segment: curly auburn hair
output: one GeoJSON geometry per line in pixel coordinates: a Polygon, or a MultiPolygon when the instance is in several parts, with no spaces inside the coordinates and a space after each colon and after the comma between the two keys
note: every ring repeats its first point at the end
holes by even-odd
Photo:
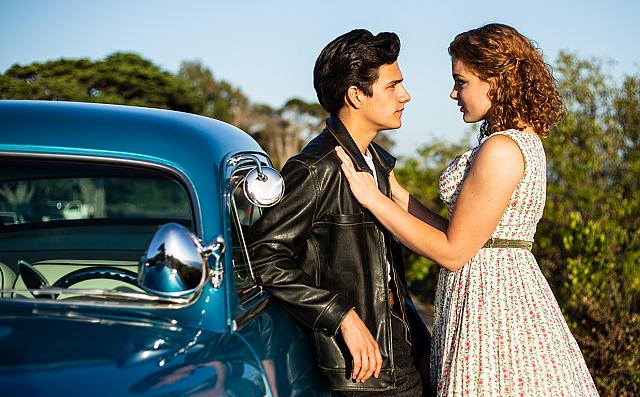
{"type": "Polygon", "coordinates": [[[548,137],[550,127],[558,123],[564,114],[564,108],[550,66],[544,62],[542,51],[529,39],[510,26],[494,23],[456,35],[448,49],[449,55],[454,59],[462,61],[479,78],[490,83],[489,97],[492,102],[491,108],[480,129],[479,139],[498,131],[521,128],[523,123],[532,127],[539,136],[548,137]]]}

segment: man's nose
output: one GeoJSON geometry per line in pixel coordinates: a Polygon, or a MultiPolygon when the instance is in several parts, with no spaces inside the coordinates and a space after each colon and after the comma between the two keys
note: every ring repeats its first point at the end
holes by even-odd
{"type": "Polygon", "coordinates": [[[403,92],[400,98],[400,101],[403,103],[409,102],[411,99],[411,97],[407,89],[403,87],[403,92]]]}

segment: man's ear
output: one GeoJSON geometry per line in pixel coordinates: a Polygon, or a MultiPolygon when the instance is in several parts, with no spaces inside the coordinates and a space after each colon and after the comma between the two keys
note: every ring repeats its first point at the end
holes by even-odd
{"type": "Polygon", "coordinates": [[[360,108],[362,104],[361,98],[363,94],[356,86],[350,86],[347,90],[345,96],[345,100],[346,104],[356,109],[360,108]]]}

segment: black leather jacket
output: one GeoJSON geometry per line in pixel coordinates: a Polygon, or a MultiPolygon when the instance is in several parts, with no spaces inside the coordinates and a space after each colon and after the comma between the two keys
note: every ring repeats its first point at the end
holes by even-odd
{"type": "MultiPolygon", "coordinates": [[[[354,197],[342,172],[334,148],[339,145],[349,154],[358,170],[371,172],[358,148],[344,126],[336,116],[327,119],[327,127],[297,155],[288,160],[282,170],[286,188],[284,199],[274,207],[266,209],[259,221],[251,227],[249,252],[259,284],[282,303],[293,316],[310,328],[318,365],[327,378],[331,387],[338,390],[388,390],[396,388],[390,320],[389,287],[396,298],[395,311],[409,326],[409,333],[416,357],[428,355],[430,340],[428,332],[420,319],[407,291],[400,245],[354,197]],[[349,377],[352,367],[351,356],[338,330],[342,319],[351,308],[355,309],[379,344],[383,360],[379,378],[371,378],[363,383],[352,382],[349,377]],[[391,282],[387,282],[388,276],[385,258],[391,263],[391,282]]],[[[390,190],[388,178],[396,159],[373,142],[369,148],[374,160],[380,190],[389,196],[390,190]]]]}

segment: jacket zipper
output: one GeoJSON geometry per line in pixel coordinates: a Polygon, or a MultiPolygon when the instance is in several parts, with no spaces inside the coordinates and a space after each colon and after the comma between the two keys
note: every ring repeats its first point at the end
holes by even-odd
{"type": "MultiPolygon", "coordinates": [[[[387,252],[384,236],[380,230],[376,226],[376,231],[382,244],[378,245],[381,247],[381,258],[384,269],[385,301],[387,325],[387,335],[390,367],[394,373],[396,369],[395,366],[392,329],[391,318],[393,309],[390,304],[389,299],[389,290],[387,278],[389,269],[387,269],[386,250],[387,252]]],[[[392,386],[396,388],[396,379],[395,374],[392,378],[392,386]]]]}
{"type": "Polygon", "coordinates": [[[406,334],[405,341],[409,344],[410,348],[412,346],[411,339],[411,334],[410,328],[405,320],[408,318],[405,309],[405,301],[404,296],[400,297],[401,293],[398,282],[397,278],[397,274],[390,245],[388,247],[385,242],[385,249],[389,252],[390,266],[393,273],[393,279],[396,290],[396,295],[399,300],[399,305],[402,316],[401,320],[406,330],[406,334]]]}

